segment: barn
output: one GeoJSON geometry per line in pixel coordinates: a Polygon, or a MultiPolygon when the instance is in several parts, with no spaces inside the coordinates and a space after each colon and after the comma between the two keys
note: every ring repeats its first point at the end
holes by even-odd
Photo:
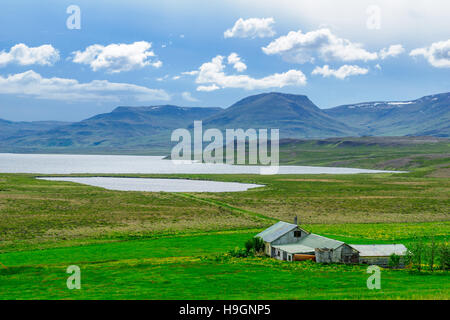
{"type": "Polygon", "coordinates": [[[292,224],[286,222],[280,221],[255,236],[263,239],[265,246],[265,254],[273,258],[286,261],[313,260],[319,263],[358,263],[384,266],[388,266],[391,254],[395,254],[399,256],[404,256],[408,249],[403,245],[399,244],[385,245],[350,245],[337,240],[311,233],[299,227],[296,223],[292,224]]]}

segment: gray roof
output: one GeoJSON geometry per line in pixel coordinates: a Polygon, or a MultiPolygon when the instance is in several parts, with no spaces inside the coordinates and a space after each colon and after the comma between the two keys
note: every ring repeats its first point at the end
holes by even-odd
{"type": "Polygon", "coordinates": [[[314,252],[317,247],[321,249],[325,248],[330,249],[336,249],[345,243],[343,242],[325,237],[315,234],[308,234],[308,235],[301,237],[298,242],[290,244],[282,245],[277,245],[273,247],[293,254],[298,253],[305,253],[314,252]]]}
{"type": "Polygon", "coordinates": [[[279,238],[285,234],[298,227],[297,226],[297,225],[284,222],[280,221],[267,229],[256,235],[256,237],[260,237],[261,238],[266,242],[271,242],[279,238]]]}
{"type": "Polygon", "coordinates": [[[322,236],[315,234],[309,234],[308,236],[302,237],[298,243],[307,246],[314,248],[320,248],[335,249],[339,247],[344,244],[344,242],[332,239],[322,236]]]}
{"type": "Polygon", "coordinates": [[[349,245],[358,251],[360,256],[365,257],[373,256],[374,257],[380,257],[389,256],[393,254],[400,255],[405,255],[408,249],[404,245],[400,244],[389,244],[387,245],[349,245]]]}

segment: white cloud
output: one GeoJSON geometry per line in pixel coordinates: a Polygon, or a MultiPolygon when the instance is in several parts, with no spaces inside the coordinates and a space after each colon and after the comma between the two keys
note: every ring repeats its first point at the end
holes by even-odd
{"type": "Polygon", "coordinates": [[[141,41],[130,44],[112,44],[105,46],[97,44],[89,46],[83,51],[77,51],[73,52],[74,55],[73,62],[83,64],[89,65],[93,71],[104,69],[111,73],[116,73],[145,67],[150,65],[156,68],[162,67],[162,61],[155,59],[150,60],[151,57],[155,57],[155,53],[150,49],[152,45],[151,43],[145,41],[141,41]]]}
{"type": "Polygon", "coordinates": [[[344,65],[342,66],[338,69],[332,69],[327,65],[322,66],[324,67],[317,67],[312,71],[312,75],[321,75],[324,77],[328,77],[333,76],[339,79],[344,79],[350,76],[357,75],[362,75],[367,74],[369,70],[355,65],[344,65]]]}
{"type": "Polygon", "coordinates": [[[232,67],[238,71],[238,72],[242,72],[246,70],[247,68],[246,64],[244,64],[241,60],[241,59],[237,53],[232,53],[228,56],[227,60],[229,65],[230,64],[234,66],[232,67]]]}
{"type": "Polygon", "coordinates": [[[398,45],[391,45],[388,49],[384,48],[381,50],[380,50],[379,54],[380,58],[384,60],[385,59],[389,57],[395,57],[403,53],[405,50],[401,44],[396,44],[398,45]]]}
{"type": "Polygon", "coordinates": [[[198,70],[195,70],[191,71],[183,72],[180,74],[184,75],[188,75],[193,76],[191,75],[196,75],[198,74],[198,70]]]}
{"type": "Polygon", "coordinates": [[[370,52],[364,49],[361,44],[352,42],[346,39],[340,38],[335,35],[327,28],[323,28],[310,32],[304,33],[300,30],[296,32],[292,31],[287,34],[276,39],[267,46],[262,48],[263,52],[268,55],[278,54],[287,60],[300,63],[313,62],[316,56],[326,60],[331,60],[354,61],[360,60],[364,61],[375,60],[379,57],[376,52],[370,52]]]}
{"type": "Polygon", "coordinates": [[[245,20],[241,18],[236,21],[234,25],[231,29],[227,29],[224,33],[224,38],[258,38],[271,37],[275,35],[275,32],[272,27],[275,22],[273,18],[250,18],[245,20]]]}
{"type": "Polygon", "coordinates": [[[217,84],[213,84],[208,86],[204,86],[202,85],[198,86],[196,90],[199,91],[209,92],[214,91],[219,89],[221,88],[216,85],[217,84]]]}
{"type": "Polygon", "coordinates": [[[35,64],[42,65],[52,65],[60,59],[59,52],[53,46],[48,44],[37,47],[29,47],[22,43],[20,43],[12,47],[9,52],[3,51],[0,52],[0,67],[6,66],[8,64],[13,63],[21,65],[31,65],[35,64]]]}
{"type": "Polygon", "coordinates": [[[164,81],[168,79],[169,75],[165,74],[167,75],[164,75],[163,77],[159,77],[155,79],[160,82],[164,81]]]}
{"type": "Polygon", "coordinates": [[[191,95],[191,93],[186,91],[182,93],[182,98],[187,101],[192,102],[198,102],[199,100],[195,98],[191,95]]]}
{"type": "Polygon", "coordinates": [[[287,86],[300,86],[305,85],[307,80],[305,75],[299,70],[290,70],[284,73],[276,73],[259,79],[253,78],[247,75],[228,75],[224,72],[225,66],[223,56],[218,55],[209,62],[202,64],[199,69],[199,72],[196,79],[196,83],[203,85],[197,88],[198,91],[212,91],[221,88],[242,88],[248,90],[274,88],[281,88],[287,86]]]}
{"type": "Polygon", "coordinates": [[[79,83],[76,79],[58,78],[45,78],[31,70],[26,72],[7,76],[7,77],[0,76],[0,94],[13,94],[23,96],[29,96],[40,99],[56,100],[99,101],[119,101],[125,98],[130,98],[139,101],[170,100],[170,96],[163,90],[149,88],[132,84],[124,83],[115,83],[104,80],[96,80],[86,83],[79,83]]]}
{"type": "Polygon", "coordinates": [[[364,41],[366,45],[383,47],[382,42],[389,43],[394,43],[400,39],[406,43],[420,43],[421,39],[431,39],[430,42],[434,42],[438,39],[448,39],[450,27],[450,21],[448,17],[450,10],[450,0],[435,0],[431,1],[421,0],[338,0],[282,0],[272,1],[250,0],[229,0],[225,4],[232,10],[245,14],[259,15],[268,12],[285,25],[296,25],[300,22],[305,30],[321,25],[325,22],[337,30],[348,39],[356,39],[360,42],[364,41]],[[381,29],[374,31],[366,28],[366,22],[370,16],[366,11],[370,5],[378,5],[381,9],[381,29]]]}
{"type": "Polygon", "coordinates": [[[174,76],[171,78],[174,80],[178,80],[182,77],[178,75],[174,76]]]}
{"type": "Polygon", "coordinates": [[[422,56],[427,59],[430,64],[435,67],[440,68],[450,68],[450,38],[449,40],[432,43],[430,47],[427,47],[415,49],[410,52],[410,56],[422,56]]]}

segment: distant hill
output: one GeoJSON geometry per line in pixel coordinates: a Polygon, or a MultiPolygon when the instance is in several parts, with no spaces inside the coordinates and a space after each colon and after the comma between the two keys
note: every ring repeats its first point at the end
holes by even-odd
{"type": "Polygon", "coordinates": [[[410,101],[386,101],[368,102],[341,106],[330,109],[322,110],[333,118],[357,129],[360,135],[381,136],[427,136],[450,137],[450,93],[442,93],[423,97],[419,99],[410,101]]]}
{"type": "Polygon", "coordinates": [[[53,129],[57,127],[70,124],[69,122],[51,121],[44,121],[22,122],[16,122],[0,119],[0,138],[3,139],[14,136],[24,136],[36,133],[53,129]]]}
{"type": "Polygon", "coordinates": [[[79,122],[71,123],[51,122],[14,122],[0,119],[0,152],[44,152],[163,154],[169,152],[171,148],[170,135],[173,130],[179,128],[192,128],[193,120],[203,120],[203,128],[236,129],[262,129],[279,128],[281,139],[320,139],[338,137],[383,136],[423,136],[450,137],[450,93],[437,94],[410,101],[388,101],[368,102],[341,106],[326,110],[318,108],[307,96],[271,92],[247,97],[239,101],[226,109],[216,108],[192,108],[169,105],[142,107],[118,107],[109,113],[101,114],[79,122]]]}
{"type": "Polygon", "coordinates": [[[11,137],[0,143],[0,148],[14,145],[18,150],[29,149],[35,151],[41,149],[49,151],[56,149],[87,152],[91,151],[108,152],[120,152],[128,150],[145,150],[152,148],[167,150],[170,145],[170,135],[174,129],[186,127],[194,121],[207,117],[219,112],[221,108],[191,108],[166,105],[147,107],[118,107],[109,113],[100,114],[85,120],[67,125],[55,127],[49,130],[27,135],[11,137]]]}
{"type": "Polygon", "coordinates": [[[232,128],[241,128],[245,129],[250,128],[258,129],[263,128],[280,128],[280,138],[320,138],[359,135],[357,131],[344,123],[337,121],[325,113],[314,104],[307,96],[278,93],[265,93],[244,98],[223,111],[205,119],[203,123],[204,127],[212,127],[221,129],[232,128]]]}

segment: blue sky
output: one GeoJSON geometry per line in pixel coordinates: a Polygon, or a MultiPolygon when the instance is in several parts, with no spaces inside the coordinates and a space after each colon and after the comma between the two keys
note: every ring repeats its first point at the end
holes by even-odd
{"type": "Polygon", "coordinates": [[[329,0],[227,1],[137,1],[41,1],[2,1],[0,13],[0,118],[11,120],[56,120],[77,121],[102,112],[108,112],[120,105],[138,106],[164,104],[207,107],[212,106],[227,107],[243,97],[263,92],[276,91],[306,95],[322,109],[348,103],[378,100],[408,100],[430,94],[450,91],[450,4],[446,0],[424,1],[420,0],[374,1],[329,0]],[[66,23],[70,15],[66,11],[71,4],[80,7],[81,29],[68,29],[66,23]]]}

